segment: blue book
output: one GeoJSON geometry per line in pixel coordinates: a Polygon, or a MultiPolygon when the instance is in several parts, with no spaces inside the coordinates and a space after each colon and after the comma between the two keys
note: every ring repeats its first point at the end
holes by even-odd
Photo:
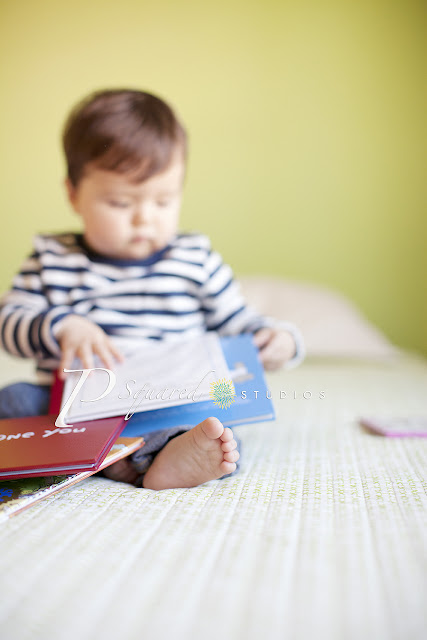
{"type": "MultiPolygon", "coordinates": [[[[264,369],[259,357],[258,350],[254,343],[252,334],[240,334],[242,335],[222,337],[220,340],[224,355],[232,377],[235,392],[234,401],[226,408],[222,408],[212,400],[190,403],[177,406],[134,413],[128,421],[126,426],[121,435],[125,437],[132,437],[177,426],[193,426],[210,416],[216,417],[226,426],[232,426],[254,422],[260,422],[276,419],[272,400],[267,397],[268,391],[264,375],[264,369]]],[[[219,402],[222,394],[219,393],[219,402]]]]}

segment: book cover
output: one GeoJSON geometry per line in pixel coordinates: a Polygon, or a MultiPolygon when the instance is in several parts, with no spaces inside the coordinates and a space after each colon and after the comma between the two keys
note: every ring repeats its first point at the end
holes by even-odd
{"type": "MultiPolygon", "coordinates": [[[[229,367],[235,394],[231,404],[221,407],[214,399],[173,407],[148,411],[137,412],[127,421],[123,434],[129,436],[134,436],[176,426],[193,426],[210,416],[216,417],[226,426],[235,426],[241,424],[271,420],[275,418],[274,406],[268,395],[263,366],[259,358],[257,347],[254,345],[251,334],[241,334],[237,336],[227,336],[220,339],[226,361],[229,367]]],[[[221,394],[217,401],[221,400],[221,394]]]]}
{"type": "Polygon", "coordinates": [[[140,437],[131,438],[119,437],[113,445],[98,470],[92,470],[70,475],[43,476],[0,481],[0,522],[13,516],[43,499],[59,492],[85,479],[136,451],[144,445],[144,440],[140,437]]]}
{"type": "MultiPolygon", "coordinates": [[[[124,436],[135,436],[176,426],[194,425],[210,416],[215,416],[226,426],[271,420],[275,418],[273,403],[268,395],[263,366],[259,358],[259,352],[253,341],[253,334],[241,334],[236,336],[221,337],[219,341],[227,365],[228,379],[226,379],[224,393],[215,398],[215,388],[210,399],[157,409],[150,409],[151,400],[147,398],[140,402],[135,411],[125,423],[124,436]],[[230,404],[220,402],[227,397],[227,382],[229,387],[231,381],[234,392],[230,404]]],[[[58,377],[52,391],[50,411],[60,411],[58,400],[63,392],[63,386],[58,377]]],[[[97,403],[95,401],[91,408],[96,416],[97,403]]],[[[123,408],[127,411],[131,405],[130,401],[123,408]]],[[[217,390],[221,391],[219,380],[217,390]]],[[[191,360],[191,352],[187,356],[191,360]]]]}
{"type": "Polygon", "coordinates": [[[382,416],[370,417],[363,417],[359,420],[363,427],[374,433],[384,436],[391,437],[427,437],[427,416],[411,416],[401,417],[392,416],[386,417],[382,416]]]}
{"type": "Polygon", "coordinates": [[[123,416],[87,421],[61,428],[55,426],[56,414],[14,418],[0,420],[0,479],[8,479],[51,475],[57,473],[73,473],[98,469],[114,442],[121,433],[125,425],[123,416]]]}

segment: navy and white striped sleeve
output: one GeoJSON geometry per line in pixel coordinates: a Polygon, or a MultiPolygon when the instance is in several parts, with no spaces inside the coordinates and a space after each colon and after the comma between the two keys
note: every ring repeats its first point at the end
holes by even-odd
{"type": "Polygon", "coordinates": [[[305,350],[303,337],[297,327],[291,323],[277,321],[272,318],[261,315],[253,308],[247,304],[241,292],[240,286],[234,277],[230,266],[224,263],[220,255],[214,251],[209,251],[205,265],[207,276],[206,280],[200,291],[202,306],[205,313],[205,319],[208,330],[216,331],[221,335],[234,335],[242,333],[256,333],[260,328],[269,327],[286,330],[291,334],[295,342],[296,350],[294,357],[284,364],[284,369],[292,368],[298,365],[305,358],[305,350]]]}
{"type": "Polygon", "coordinates": [[[35,250],[31,256],[24,261],[19,272],[13,279],[12,287],[0,300],[0,346],[10,354],[20,357],[33,357],[38,355],[60,357],[60,348],[54,336],[54,330],[56,323],[71,312],[71,308],[66,306],[50,306],[44,293],[41,278],[41,266],[39,253],[35,250]]]}

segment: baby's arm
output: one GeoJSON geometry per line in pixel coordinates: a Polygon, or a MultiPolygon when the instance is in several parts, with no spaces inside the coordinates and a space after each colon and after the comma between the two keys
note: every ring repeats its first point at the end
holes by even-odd
{"type": "Polygon", "coordinates": [[[112,355],[120,360],[123,359],[112,342],[101,328],[81,315],[76,314],[73,307],[64,305],[51,305],[45,293],[45,285],[42,280],[42,264],[37,249],[23,264],[19,272],[14,278],[12,288],[0,300],[0,346],[11,354],[20,357],[29,357],[48,356],[60,360],[60,369],[69,368],[75,355],[80,358],[85,368],[93,368],[93,353],[97,353],[109,369],[112,364],[112,355]]]}
{"type": "Polygon", "coordinates": [[[200,292],[207,328],[223,335],[234,335],[248,332],[253,333],[255,342],[260,349],[260,357],[266,369],[272,370],[284,365],[287,369],[296,366],[304,359],[305,353],[304,343],[301,333],[292,323],[280,322],[268,317],[264,317],[247,304],[241,292],[239,284],[234,280],[232,271],[229,265],[223,263],[221,256],[216,252],[210,251],[205,264],[207,278],[200,292]]]}
{"type": "Polygon", "coordinates": [[[56,323],[73,311],[67,306],[53,306],[49,304],[41,278],[41,266],[39,254],[35,251],[23,264],[18,274],[14,277],[12,287],[0,300],[0,339],[1,347],[13,355],[21,357],[35,357],[39,355],[59,357],[60,350],[53,333],[56,323]]]}

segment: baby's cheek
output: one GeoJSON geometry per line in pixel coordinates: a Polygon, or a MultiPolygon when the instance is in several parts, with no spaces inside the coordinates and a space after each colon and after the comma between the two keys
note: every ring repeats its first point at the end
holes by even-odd
{"type": "Polygon", "coordinates": [[[102,233],[106,236],[112,241],[115,242],[127,236],[132,234],[132,229],[130,224],[124,219],[120,221],[120,218],[115,217],[115,218],[106,223],[104,226],[102,233]]]}

